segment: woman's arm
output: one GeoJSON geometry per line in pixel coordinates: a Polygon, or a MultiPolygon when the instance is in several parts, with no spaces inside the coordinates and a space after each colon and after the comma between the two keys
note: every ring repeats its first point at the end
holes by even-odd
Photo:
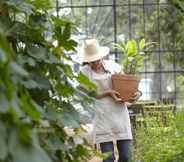
{"type": "Polygon", "coordinates": [[[105,97],[109,96],[108,92],[103,92],[105,93],[99,94],[95,97],[97,98],[95,99],[101,99],[105,97]]]}
{"type": "Polygon", "coordinates": [[[122,102],[124,101],[120,98],[120,94],[116,91],[111,89],[110,90],[106,90],[104,93],[100,94],[99,93],[96,97],[97,99],[101,99],[108,96],[112,97],[115,101],[116,102],[122,102]]]}

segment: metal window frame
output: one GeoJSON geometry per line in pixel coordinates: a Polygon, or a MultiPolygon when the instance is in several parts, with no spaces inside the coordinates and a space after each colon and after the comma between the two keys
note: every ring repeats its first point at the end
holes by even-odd
{"type": "MultiPolygon", "coordinates": [[[[147,68],[147,62],[145,62],[145,70],[144,72],[140,72],[140,74],[144,74],[146,79],[148,74],[158,73],[160,76],[160,84],[159,99],[162,100],[162,74],[170,73],[168,74],[174,75],[174,95],[175,93],[174,103],[176,104],[177,97],[176,86],[176,75],[179,74],[184,74],[184,70],[177,70],[176,65],[176,59],[177,53],[184,53],[184,51],[179,49],[176,49],[174,32],[172,32],[172,37],[174,48],[173,50],[161,49],[160,43],[161,39],[160,28],[160,6],[169,5],[171,4],[167,3],[159,3],[159,0],[154,1],[156,2],[150,3],[146,3],[146,1],[145,0],[141,3],[131,3],[131,0],[126,0],[128,1],[122,4],[117,3],[117,0],[113,0],[111,4],[107,4],[91,5],[87,4],[87,0],[85,0],[85,4],[83,5],[73,5],[72,0],[71,0],[71,4],[67,5],[59,6],[58,0],[56,0],[56,6],[57,16],[59,11],[59,10],[63,8],[85,8],[86,10],[86,20],[86,24],[85,25],[87,29],[88,24],[87,19],[87,8],[94,8],[101,7],[103,8],[108,7],[112,7],[113,11],[113,19],[114,35],[114,39],[113,37],[115,44],[117,41],[117,7],[127,7],[128,9],[128,16],[129,22],[128,20],[129,32],[129,39],[133,38],[132,37],[132,34],[131,29],[132,31],[131,14],[131,7],[142,7],[143,13],[144,35],[145,37],[146,33],[146,27],[145,8],[148,6],[155,6],[157,11],[157,22],[158,42],[158,49],[154,50],[147,51],[145,52],[158,53],[159,69],[158,71],[148,71],[147,68]],[[171,52],[173,55],[173,70],[162,70],[161,67],[161,54],[166,52],[171,52]]],[[[118,61],[118,52],[116,48],[115,50],[110,52],[115,55],[116,61],[118,61]]],[[[87,36],[89,34],[86,29],[87,36]]]]}

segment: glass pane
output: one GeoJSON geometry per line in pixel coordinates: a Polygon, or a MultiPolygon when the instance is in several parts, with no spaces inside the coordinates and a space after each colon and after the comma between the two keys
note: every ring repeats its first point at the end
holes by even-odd
{"type": "Polygon", "coordinates": [[[116,4],[121,5],[126,4],[127,5],[129,0],[116,0],[116,4]]]}
{"type": "Polygon", "coordinates": [[[76,30],[73,34],[79,40],[89,38],[98,38],[98,39],[102,45],[108,46],[111,47],[111,45],[114,40],[114,33],[113,16],[112,7],[92,7],[88,8],[64,8],[59,10],[59,16],[63,17],[63,16],[70,19],[75,23],[77,27],[77,32],[76,30]]]}
{"type": "Polygon", "coordinates": [[[144,2],[145,5],[160,4],[167,4],[168,2],[168,0],[159,0],[159,2],[158,2],[154,0],[116,0],[116,4],[122,4],[120,5],[124,4],[128,4],[129,3],[134,5],[139,4],[143,4],[144,2]]]}
{"type": "Polygon", "coordinates": [[[67,6],[85,6],[86,4],[86,0],[58,0],[58,3],[60,7],[67,6]]]}
{"type": "Polygon", "coordinates": [[[114,41],[114,29],[113,12],[113,8],[111,7],[97,7],[93,8],[87,8],[87,35],[90,37],[94,37],[99,39],[103,45],[108,45],[109,47],[111,46],[113,41],[114,41]]]}
{"type": "Polygon", "coordinates": [[[168,0],[144,0],[144,4],[164,4],[168,3],[168,0]]]}
{"type": "Polygon", "coordinates": [[[130,0],[131,4],[143,4],[143,0],[130,0]]]}
{"type": "Polygon", "coordinates": [[[152,80],[152,86],[151,90],[152,94],[152,98],[157,100],[160,99],[162,91],[161,90],[161,74],[157,73],[152,73],[154,74],[150,74],[147,76],[151,75],[151,77],[150,77],[152,80]]]}
{"type": "MultiPolygon", "coordinates": [[[[158,22],[158,18],[157,5],[146,5],[144,11],[145,17],[144,22],[145,20],[145,36],[146,40],[148,40],[150,42],[157,42],[158,44],[160,43],[159,38],[158,22]]],[[[156,45],[155,50],[158,49],[159,46],[157,46],[156,45]]]]}
{"type": "Polygon", "coordinates": [[[175,57],[172,59],[175,60],[176,68],[176,70],[183,70],[184,68],[184,53],[175,53],[175,57]]]}
{"type": "Polygon", "coordinates": [[[175,23],[174,19],[175,20],[173,12],[173,8],[171,6],[167,5],[160,5],[159,18],[159,23],[160,39],[160,45],[161,49],[168,50],[168,49],[173,50],[174,46],[175,39],[174,36],[175,34],[173,32],[175,23]]]}
{"type": "Polygon", "coordinates": [[[147,52],[147,56],[148,56],[146,60],[144,61],[144,65],[141,71],[142,72],[150,72],[159,71],[160,70],[159,67],[160,63],[159,62],[159,57],[158,53],[147,52]]]}
{"type": "Polygon", "coordinates": [[[173,71],[173,56],[174,54],[170,52],[162,52],[164,53],[160,53],[161,61],[161,70],[166,71],[173,71]]]}
{"type": "Polygon", "coordinates": [[[162,73],[161,80],[162,95],[162,99],[174,100],[172,99],[174,99],[175,91],[175,87],[174,74],[172,73],[162,73]]]}
{"type": "Polygon", "coordinates": [[[122,7],[117,7],[116,9],[117,13],[116,17],[117,23],[117,40],[120,41],[118,40],[123,40],[129,37],[129,21],[128,8],[125,6],[120,6],[122,7]]]}
{"type": "Polygon", "coordinates": [[[113,3],[113,1],[111,0],[58,0],[59,4],[59,6],[81,6],[96,5],[112,5],[113,3]]]}
{"type": "Polygon", "coordinates": [[[144,37],[145,26],[144,25],[144,17],[143,10],[142,6],[132,6],[131,9],[131,17],[129,21],[129,22],[131,25],[131,38],[137,39],[141,40],[139,39],[144,37]]]}
{"type": "Polygon", "coordinates": [[[87,0],[87,4],[90,5],[112,5],[113,4],[113,0],[87,0]]]}
{"type": "Polygon", "coordinates": [[[78,35],[79,39],[82,37],[84,37],[86,34],[86,27],[87,29],[86,20],[86,10],[88,9],[84,8],[60,8],[59,12],[59,16],[62,18],[67,18],[71,20],[76,24],[77,30],[76,32],[75,30],[75,33],[72,34],[78,35]]]}
{"type": "Polygon", "coordinates": [[[136,5],[134,4],[143,4],[143,0],[116,0],[116,4],[123,5],[124,4],[125,5],[132,4],[136,5]]]}

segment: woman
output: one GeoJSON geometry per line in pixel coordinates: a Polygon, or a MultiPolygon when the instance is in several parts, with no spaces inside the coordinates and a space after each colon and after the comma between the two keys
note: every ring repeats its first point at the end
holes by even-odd
{"type": "MultiPolygon", "coordinates": [[[[126,103],[124,103],[120,97],[118,92],[112,90],[111,81],[111,75],[115,73],[121,73],[121,67],[116,63],[112,61],[107,61],[102,58],[109,54],[109,48],[107,47],[100,46],[97,40],[93,39],[84,41],[85,43],[81,49],[79,53],[82,60],[82,62],[86,64],[81,71],[88,76],[90,80],[96,83],[97,89],[97,94],[96,110],[95,114],[94,123],[95,143],[100,144],[100,148],[103,153],[112,152],[111,156],[102,161],[105,162],[114,162],[115,159],[113,141],[115,140],[117,144],[118,154],[119,152],[119,158],[118,162],[126,162],[130,161],[130,156],[132,140],[132,135],[130,121],[126,103]]],[[[132,98],[135,102],[140,96],[137,92],[132,98]]]]}

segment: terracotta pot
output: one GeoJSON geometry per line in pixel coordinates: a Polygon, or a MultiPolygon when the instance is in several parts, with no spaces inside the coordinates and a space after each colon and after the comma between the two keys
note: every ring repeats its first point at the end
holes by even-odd
{"type": "Polygon", "coordinates": [[[124,100],[122,101],[127,101],[131,102],[130,99],[133,94],[138,91],[139,81],[140,83],[140,77],[134,75],[122,74],[116,74],[112,75],[112,89],[115,90],[120,93],[121,97],[124,100]]]}

